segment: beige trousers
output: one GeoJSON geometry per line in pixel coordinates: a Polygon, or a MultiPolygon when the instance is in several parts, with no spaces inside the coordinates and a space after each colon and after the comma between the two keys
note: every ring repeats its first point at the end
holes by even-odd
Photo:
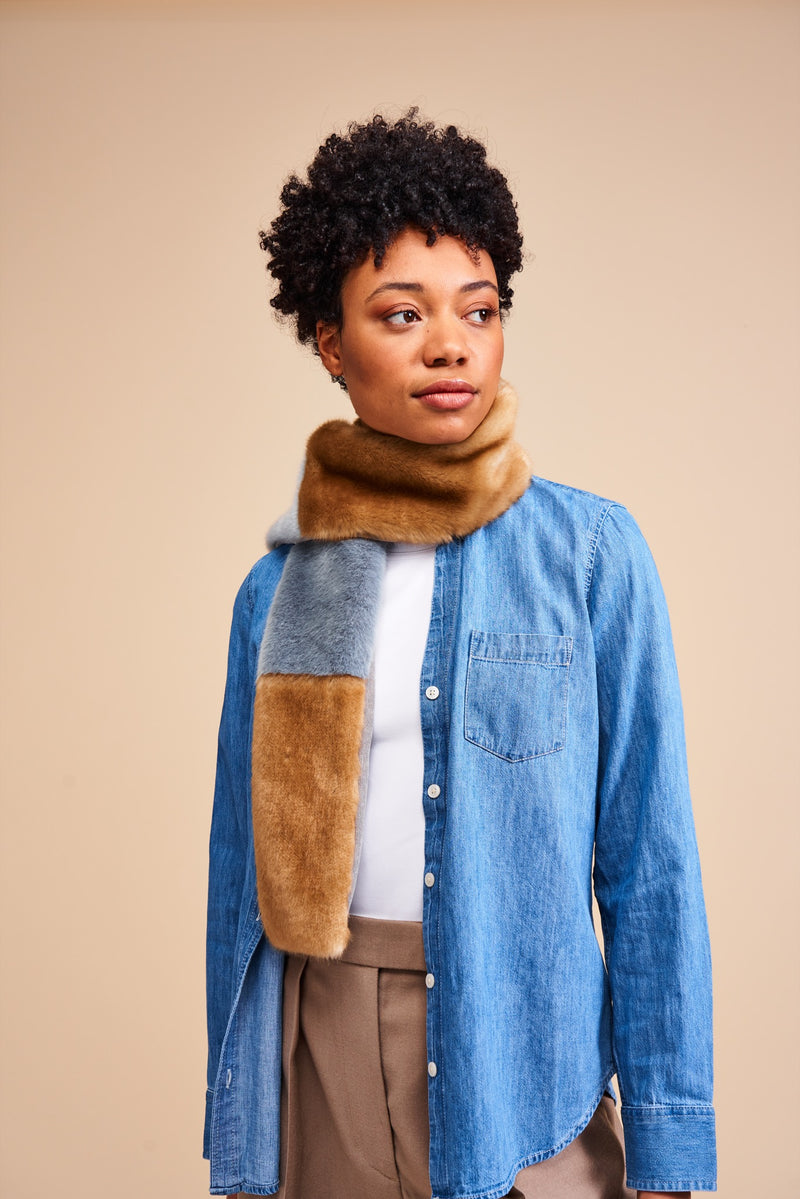
{"type": "MultiPolygon", "coordinates": [[[[287,955],[284,985],[283,1069],[281,1103],[281,1184],[277,1199],[429,1199],[426,1025],[425,967],[421,923],[374,920],[350,916],[351,941],[342,959],[333,961],[287,955]]],[[[509,1195],[515,1199],[635,1199],[635,1194],[624,1186],[622,1131],[613,1100],[605,1095],[585,1130],[557,1156],[521,1170],[509,1195]]]]}

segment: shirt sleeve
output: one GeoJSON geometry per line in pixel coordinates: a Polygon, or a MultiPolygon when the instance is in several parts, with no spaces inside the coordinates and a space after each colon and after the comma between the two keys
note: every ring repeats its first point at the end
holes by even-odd
{"type": "Polygon", "coordinates": [[[208,1049],[207,1084],[203,1152],[207,1159],[210,1154],[210,1126],[211,1106],[224,1033],[233,998],[234,976],[234,956],[246,868],[248,806],[254,674],[249,634],[252,618],[249,575],[240,589],[235,601],[229,645],[227,676],[219,733],[215,788],[210,837],[206,958],[208,1049]]]}
{"type": "Polygon", "coordinates": [[[613,1005],[613,1047],[620,1086],[629,1188],[650,1190],[716,1190],[715,1122],[713,1109],[711,975],[709,942],[688,780],[682,705],[666,602],[653,558],[636,522],[624,506],[611,505],[597,537],[588,601],[595,647],[599,717],[599,748],[594,888],[600,911],[613,1005]]]}

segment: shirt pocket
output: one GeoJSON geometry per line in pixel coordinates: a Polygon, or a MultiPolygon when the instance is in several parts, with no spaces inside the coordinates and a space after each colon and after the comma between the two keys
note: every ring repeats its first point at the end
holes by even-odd
{"type": "Polygon", "coordinates": [[[568,682],[573,643],[573,637],[538,633],[504,633],[473,630],[471,635],[465,699],[465,739],[507,761],[521,761],[561,750],[566,746],[568,682]]]}

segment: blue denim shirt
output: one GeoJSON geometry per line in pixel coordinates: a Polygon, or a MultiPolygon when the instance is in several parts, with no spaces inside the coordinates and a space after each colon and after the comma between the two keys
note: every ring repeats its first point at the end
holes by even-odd
{"type": "MultiPolygon", "coordinates": [[[[423,923],[426,962],[437,983],[427,994],[427,1055],[437,1070],[428,1080],[431,1184],[435,1199],[500,1199],[522,1167],[558,1153],[585,1127],[615,1070],[619,1075],[629,1187],[656,1190],[715,1190],[709,945],[687,775],[682,709],[667,609],[653,558],[634,519],[622,505],[536,476],[526,494],[501,517],[469,536],[438,548],[430,625],[420,685],[425,771],[422,798],[426,820],[423,923]],[[592,922],[592,880],[602,919],[605,961],[592,922]]],[[[249,790],[252,711],[258,646],[287,551],[278,549],[258,561],[235,600],[211,835],[207,962],[209,1049],[205,1155],[211,1158],[211,1193],[271,1194],[278,1189],[283,956],[263,936],[257,905],[249,790]]]]}

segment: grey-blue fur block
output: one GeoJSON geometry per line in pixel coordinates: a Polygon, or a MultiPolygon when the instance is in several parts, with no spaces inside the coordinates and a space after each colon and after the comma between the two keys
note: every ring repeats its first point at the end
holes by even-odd
{"type": "Polygon", "coordinates": [[[259,656],[259,673],[369,676],[378,606],[387,553],[385,542],[357,539],[333,542],[307,541],[294,544],[290,551],[270,609],[259,656]]]}

